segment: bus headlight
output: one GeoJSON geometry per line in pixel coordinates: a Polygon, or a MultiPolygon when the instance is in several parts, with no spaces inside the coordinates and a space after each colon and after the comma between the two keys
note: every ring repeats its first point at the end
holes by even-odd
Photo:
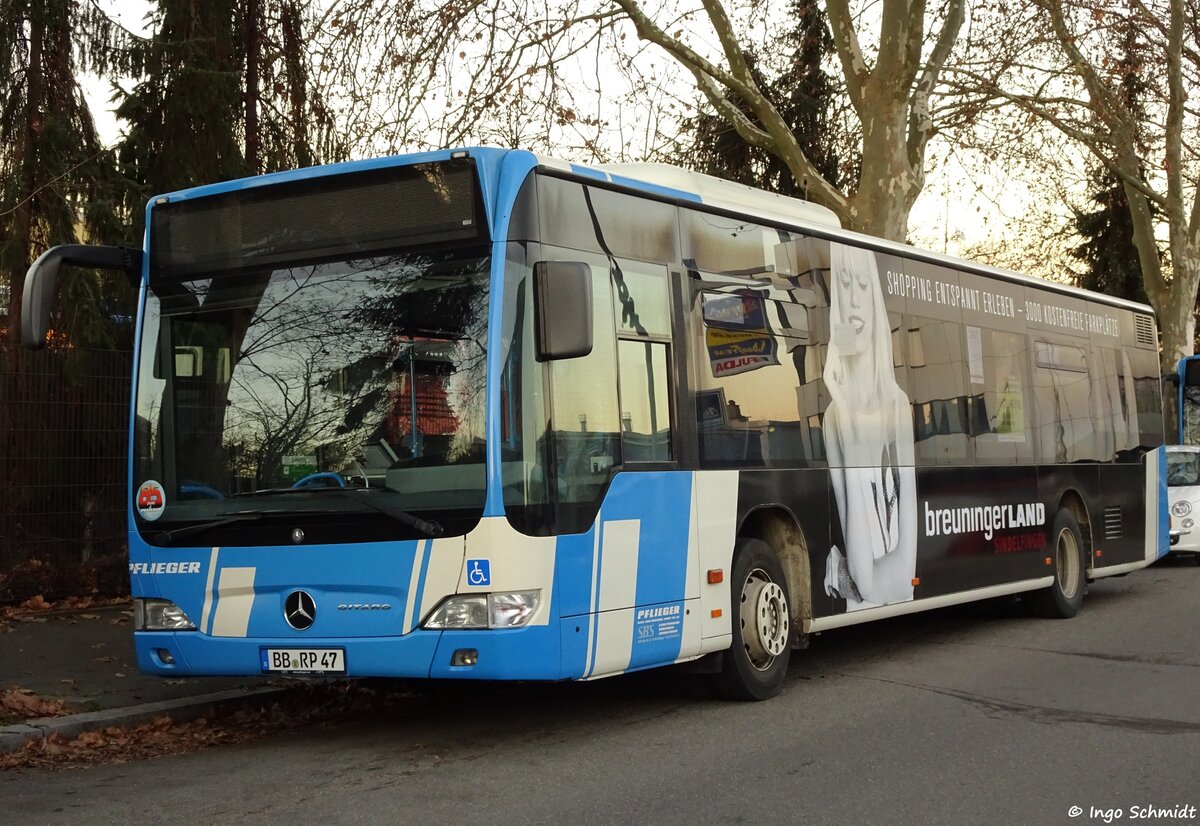
{"type": "Polygon", "coordinates": [[[440,604],[422,625],[429,629],[453,630],[458,629],[513,628],[525,626],[536,612],[540,604],[540,590],[485,594],[453,595],[440,604]]]}
{"type": "Polygon", "coordinates": [[[178,631],[195,630],[196,627],[181,608],[172,602],[159,599],[134,599],[134,631],[178,631]]]}
{"type": "Polygon", "coordinates": [[[493,628],[520,627],[526,625],[535,613],[540,603],[540,590],[489,594],[489,624],[493,628]]]}

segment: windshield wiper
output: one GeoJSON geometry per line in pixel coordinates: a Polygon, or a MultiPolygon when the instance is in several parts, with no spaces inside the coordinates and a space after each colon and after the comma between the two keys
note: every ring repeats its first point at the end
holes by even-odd
{"type": "MultiPolygon", "coordinates": [[[[431,537],[440,537],[445,533],[444,528],[435,520],[425,520],[403,509],[381,505],[364,498],[358,498],[360,502],[373,510],[411,527],[431,537]]],[[[348,498],[355,498],[359,496],[359,491],[382,490],[396,493],[400,492],[386,487],[373,488],[350,489],[342,488],[328,488],[324,490],[333,490],[348,498]]]]}
{"type": "Polygon", "coordinates": [[[205,532],[212,529],[237,522],[261,519],[267,513],[260,511],[247,511],[230,514],[221,519],[204,522],[161,532],[156,536],[158,540],[170,543],[205,532]]]}
{"type": "Polygon", "coordinates": [[[400,492],[385,486],[364,488],[320,487],[312,487],[264,489],[232,495],[239,498],[272,495],[286,495],[304,493],[328,495],[333,494],[352,499],[373,510],[431,537],[440,537],[445,533],[444,528],[436,521],[422,519],[414,514],[400,508],[383,505],[360,495],[364,492],[378,490],[396,493],[400,492]]]}
{"type": "Polygon", "coordinates": [[[255,521],[268,516],[286,515],[291,516],[300,516],[333,513],[337,511],[321,510],[296,510],[273,509],[269,510],[249,510],[223,514],[223,518],[195,524],[160,532],[155,539],[170,543],[203,533],[216,528],[243,521],[255,521]]]}
{"type": "Polygon", "coordinates": [[[289,487],[285,488],[269,488],[231,494],[227,494],[225,498],[246,498],[262,496],[311,492],[318,489],[314,487],[289,487]]]}

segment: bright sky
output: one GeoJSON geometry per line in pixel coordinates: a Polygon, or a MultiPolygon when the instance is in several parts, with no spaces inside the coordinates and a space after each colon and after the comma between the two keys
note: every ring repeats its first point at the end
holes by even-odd
{"type": "MultiPolygon", "coordinates": [[[[111,145],[119,138],[120,126],[112,111],[114,106],[110,99],[113,93],[111,82],[89,75],[79,75],[79,81],[89,101],[99,134],[105,143],[111,145]]],[[[93,0],[94,4],[104,11],[109,17],[133,33],[144,36],[149,34],[145,18],[151,7],[151,3],[141,0],[93,0]]],[[[128,90],[132,85],[132,78],[121,82],[122,87],[128,90]]]]}

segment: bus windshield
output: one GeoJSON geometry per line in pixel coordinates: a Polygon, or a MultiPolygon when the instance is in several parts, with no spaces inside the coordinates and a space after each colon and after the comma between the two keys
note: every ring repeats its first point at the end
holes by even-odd
{"type": "Polygon", "coordinates": [[[272,513],[354,514],[354,521],[385,522],[397,511],[453,524],[456,518],[479,519],[484,502],[484,379],[488,257],[486,245],[460,246],[257,271],[242,271],[191,280],[152,279],[145,309],[138,385],[134,493],[140,528],[164,535],[185,525],[272,513]],[[328,496],[330,488],[357,495],[328,496]]]}
{"type": "Polygon", "coordinates": [[[1193,450],[1170,448],[1167,453],[1167,478],[1169,487],[1187,487],[1200,485],[1200,454],[1193,450]]]}

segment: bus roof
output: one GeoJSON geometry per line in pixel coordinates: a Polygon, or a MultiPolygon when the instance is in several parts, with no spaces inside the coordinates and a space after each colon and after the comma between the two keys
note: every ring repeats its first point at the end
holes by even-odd
{"type": "Polygon", "coordinates": [[[844,229],[833,211],[814,203],[769,192],[667,164],[657,163],[632,163],[585,165],[539,155],[536,159],[542,168],[604,181],[616,187],[631,189],[672,199],[702,204],[709,207],[771,222],[797,226],[823,238],[847,240],[875,250],[1052,291],[1071,296],[1153,315],[1153,309],[1148,305],[944,254],[844,229]]]}
{"type": "MultiPolygon", "coordinates": [[[[753,219],[794,227],[827,239],[849,241],[874,250],[920,260],[1153,315],[1153,309],[1147,305],[987,265],[844,229],[833,210],[801,199],[788,197],[667,164],[655,163],[632,163],[587,165],[525,152],[542,169],[576,177],[602,181],[612,186],[668,200],[691,203],[753,219]]],[[[150,205],[168,199],[200,197],[291,180],[306,179],[407,163],[439,161],[462,154],[481,157],[490,156],[496,163],[515,150],[490,147],[467,147],[368,159],[273,173],[195,187],[151,198],[150,205]]]]}
{"type": "Polygon", "coordinates": [[[571,171],[591,177],[600,177],[613,184],[643,188],[647,184],[680,195],[707,205],[787,223],[799,222],[822,225],[840,229],[841,225],[837,215],[830,209],[805,200],[786,196],[663,163],[619,163],[585,166],[538,156],[541,166],[571,171]]]}

